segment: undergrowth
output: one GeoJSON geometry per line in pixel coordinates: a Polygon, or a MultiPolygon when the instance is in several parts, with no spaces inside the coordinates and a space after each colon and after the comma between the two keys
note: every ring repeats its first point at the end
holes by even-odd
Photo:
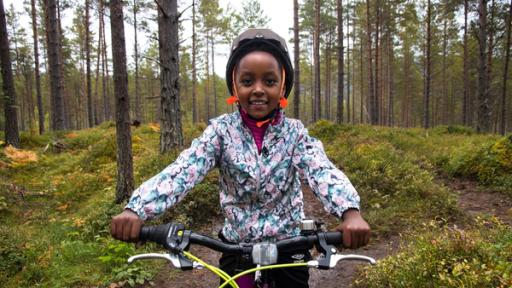
{"type": "MultiPolygon", "coordinates": [[[[414,129],[399,129],[365,126],[336,125],[323,120],[310,127],[311,134],[322,140],[329,158],[348,175],[361,195],[364,214],[376,235],[381,237],[410,231],[407,238],[410,243],[396,258],[390,258],[374,269],[366,271],[361,281],[368,283],[384,283],[391,287],[416,287],[425,283],[408,277],[423,277],[423,273],[438,275],[440,286],[457,287],[446,283],[463,283],[467,286],[483,286],[509,284],[510,266],[498,264],[511,257],[497,248],[510,249],[511,233],[496,223],[477,225],[461,234],[445,223],[460,217],[452,193],[434,181],[439,170],[453,177],[467,177],[493,187],[511,187],[511,136],[503,138],[480,135],[467,128],[454,126],[439,127],[430,130],[414,129]],[[474,245],[461,241],[458,235],[473,239],[474,245]],[[402,274],[389,273],[389,269],[402,270],[402,274]],[[487,282],[487,272],[493,280],[487,282]],[[487,236],[490,242],[483,243],[487,236]],[[427,227],[425,223],[435,223],[427,227]]],[[[21,134],[21,141],[24,148],[37,155],[37,160],[30,162],[17,162],[0,152],[0,282],[3,287],[104,287],[114,283],[119,286],[132,286],[152,278],[159,263],[146,262],[128,266],[126,259],[131,255],[157,249],[153,246],[137,247],[112,239],[109,234],[110,218],[122,211],[124,205],[114,205],[116,169],[116,150],[115,127],[111,121],[91,129],[46,134],[41,136],[21,134]]],[[[220,214],[218,186],[218,171],[214,170],[179,204],[157,221],[178,221],[192,228],[207,223],[220,214]]],[[[159,137],[158,125],[151,124],[132,129],[135,183],[139,185],[169,165],[178,155],[178,150],[162,155],[158,153],[159,137]]],[[[205,125],[185,126],[186,145],[204,129],[205,125]]]]}

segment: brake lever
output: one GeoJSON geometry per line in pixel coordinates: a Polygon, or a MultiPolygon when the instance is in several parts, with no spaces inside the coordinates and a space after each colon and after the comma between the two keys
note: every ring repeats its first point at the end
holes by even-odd
{"type": "MultiPolygon", "coordinates": [[[[331,269],[335,267],[339,261],[348,260],[364,261],[374,265],[376,264],[376,260],[374,258],[362,255],[351,254],[343,255],[339,254],[335,254],[330,256],[330,260],[329,267],[331,269]]],[[[308,266],[311,267],[315,268],[319,268],[320,264],[318,260],[311,260],[313,261],[308,261],[308,266]]]]}
{"type": "Polygon", "coordinates": [[[202,269],[203,265],[195,261],[191,263],[192,267],[188,265],[182,265],[183,260],[180,261],[180,256],[175,254],[169,254],[151,253],[148,253],[144,254],[140,254],[132,256],[128,259],[128,263],[130,264],[134,262],[134,261],[146,259],[164,259],[171,263],[175,267],[181,269],[188,269],[193,268],[202,269]]]}

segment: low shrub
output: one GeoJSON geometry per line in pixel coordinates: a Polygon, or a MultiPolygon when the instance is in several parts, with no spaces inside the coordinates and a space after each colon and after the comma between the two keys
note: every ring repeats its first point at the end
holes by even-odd
{"type": "Polygon", "coordinates": [[[480,222],[477,226],[466,230],[448,227],[438,228],[437,223],[429,223],[419,230],[407,236],[404,242],[408,244],[396,255],[391,256],[379,261],[376,267],[365,267],[360,277],[355,281],[356,287],[470,287],[512,287],[512,266],[509,261],[512,257],[512,232],[509,227],[502,224],[496,220],[486,220],[480,222]]]}
{"type": "Polygon", "coordinates": [[[506,137],[503,137],[490,144],[486,144],[477,151],[475,151],[454,157],[451,163],[451,170],[454,175],[466,177],[477,180],[480,183],[485,185],[500,186],[505,186],[505,188],[511,188],[512,186],[508,186],[512,181],[512,134],[506,137]]]}

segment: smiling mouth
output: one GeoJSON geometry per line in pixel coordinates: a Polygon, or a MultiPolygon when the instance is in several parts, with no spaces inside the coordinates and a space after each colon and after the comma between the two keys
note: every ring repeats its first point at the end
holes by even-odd
{"type": "Polygon", "coordinates": [[[266,100],[251,100],[250,99],[249,104],[254,105],[264,105],[268,104],[268,101],[266,100]]]}

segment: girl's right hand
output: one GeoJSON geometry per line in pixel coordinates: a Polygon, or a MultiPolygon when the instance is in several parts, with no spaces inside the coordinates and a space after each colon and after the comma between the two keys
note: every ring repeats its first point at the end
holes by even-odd
{"type": "Polygon", "coordinates": [[[136,213],[126,208],[123,212],[113,217],[111,223],[111,235],[116,239],[121,240],[127,242],[138,242],[140,230],[144,222],[136,213]]]}

